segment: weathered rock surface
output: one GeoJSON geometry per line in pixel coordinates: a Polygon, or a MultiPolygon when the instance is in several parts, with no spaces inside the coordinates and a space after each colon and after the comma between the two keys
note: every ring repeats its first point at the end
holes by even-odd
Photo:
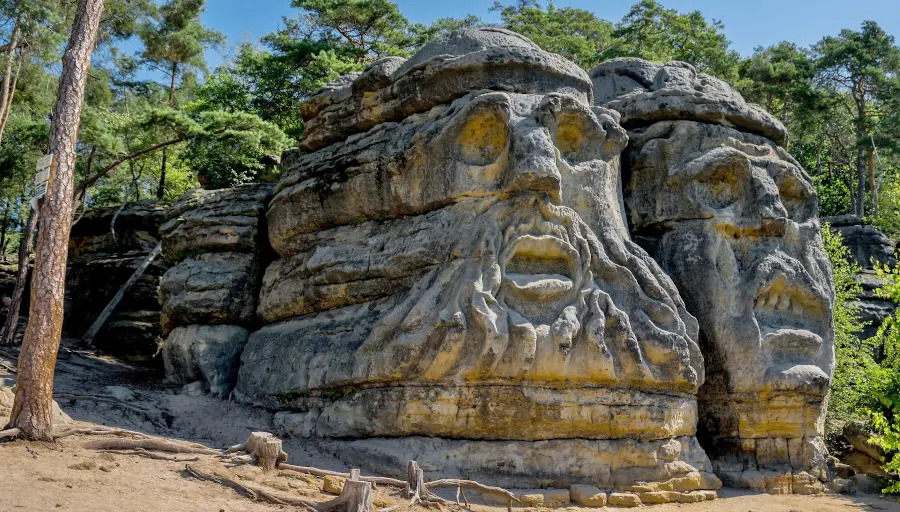
{"type": "Polygon", "coordinates": [[[313,151],[343,140],[350,135],[364,132],[382,123],[402,120],[413,114],[426,111],[433,107],[446,104],[477,89],[504,90],[525,93],[541,93],[552,90],[574,95],[584,102],[590,101],[590,82],[587,74],[573,63],[557,55],[545,52],[524,36],[499,28],[487,28],[478,30],[453,32],[430,43],[401,65],[399,59],[382,59],[373,63],[361,74],[339,80],[305,102],[302,111],[305,122],[305,137],[300,146],[303,151],[313,151]]]}
{"type": "Polygon", "coordinates": [[[177,262],[189,257],[209,252],[240,252],[253,254],[265,249],[265,228],[264,217],[266,205],[272,189],[271,184],[250,184],[222,190],[192,190],[170,207],[166,213],[166,222],[159,228],[163,238],[163,254],[168,261],[177,262]]]}
{"type": "Polygon", "coordinates": [[[175,328],[169,335],[163,348],[163,356],[167,374],[172,381],[179,384],[186,384],[197,381],[201,381],[211,394],[226,397],[233,387],[241,353],[248,337],[248,332],[245,328],[229,325],[190,325],[175,328]]]}
{"type": "Polygon", "coordinates": [[[163,253],[166,259],[178,263],[163,275],[158,299],[162,307],[162,326],[168,337],[163,346],[163,356],[168,378],[174,382],[187,383],[198,380],[213,394],[223,396],[230,392],[235,382],[239,358],[248,335],[248,328],[256,325],[256,308],[262,269],[267,262],[270,250],[265,238],[264,213],[273,185],[242,185],[232,189],[190,192],[173,205],[167,213],[167,220],[160,230],[163,235],[163,253]]]}
{"type": "Polygon", "coordinates": [[[725,82],[711,76],[699,72],[691,65],[683,62],[653,63],[636,58],[617,58],[602,63],[591,70],[590,74],[594,87],[594,104],[604,105],[621,113],[623,126],[629,129],[661,121],[690,120],[733,127],[743,132],[761,135],[783,146],[787,139],[787,132],[783,124],[761,107],[746,102],[741,95],[725,82]]]}
{"type": "MultiPolygon", "coordinates": [[[[73,227],[70,242],[66,286],[64,329],[72,336],[81,336],[89,328],[109,302],[159,242],[159,228],[165,217],[165,207],[152,201],[126,203],[120,211],[117,207],[103,208],[86,212],[73,227]]],[[[125,296],[95,339],[95,345],[106,352],[136,362],[150,361],[157,352],[161,334],[160,325],[160,307],[157,299],[160,277],[169,266],[161,258],[156,258],[125,296]]]]}
{"type": "Polygon", "coordinates": [[[598,65],[591,73],[595,87],[595,102],[620,112],[631,139],[623,163],[626,208],[634,237],[672,277],[690,312],[699,320],[707,377],[699,396],[700,438],[713,460],[717,473],[731,485],[741,485],[769,492],[821,492],[824,479],[823,406],[834,365],[831,273],[819,233],[817,202],[811,180],[796,161],[781,147],[787,137],[782,125],[759,107],[746,104],[734,89],[681,63],[653,64],[634,59],[619,59],[598,65]]]}
{"type": "Polygon", "coordinates": [[[823,218],[822,222],[828,222],[832,229],[840,233],[844,242],[861,270],[855,277],[862,289],[857,301],[859,319],[867,324],[859,335],[862,340],[876,335],[884,320],[894,313],[896,306],[892,301],[878,296],[875,290],[884,284],[874,271],[874,262],[879,262],[892,266],[896,265],[895,250],[896,244],[881,232],[855,215],[843,215],[823,218]]]}
{"type": "Polygon", "coordinates": [[[255,322],[255,309],[260,271],[258,257],[253,254],[226,252],[222,253],[208,253],[186,259],[168,271],[162,278],[160,290],[160,300],[162,304],[162,327],[167,332],[179,325],[200,324],[218,324],[251,325],[255,322]]]}
{"type": "Polygon", "coordinates": [[[321,441],[321,447],[353,465],[364,465],[381,474],[403,478],[406,461],[415,459],[427,474],[438,472],[454,478],[469,478],[510,488],[565,488],[574,483],[590,484],[606,489],[617,489],[627,492],[662,490],[685,492],[702,489],[716,490],[722,483],[712,474],[708,459],[694,437],[682,437],[661,441],[564,439],[541,441],[479,441],[416,437],[399,438],[375,438],[345,441],[321,441]]]}

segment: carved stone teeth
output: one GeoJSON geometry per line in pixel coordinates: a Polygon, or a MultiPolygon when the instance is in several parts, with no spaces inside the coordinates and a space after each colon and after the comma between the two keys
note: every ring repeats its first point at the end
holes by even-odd
{"type": "Polygon", "coordinates": [[[770,308],[774,308],[776,306],[778,299],[778,294],[773,292],[771,292],[768,296],[766,305],[770,308]]]}
{"type": "Polygon", "coordinates": [[[793,314],[798,316],[802,314],[803,312],[803,307],[796,301],[792,303],[792,307],[791,310],[793,314]]]}
{"type": "Polygon", "coordinates": [[[788,295],[784,294],[780,296],[779,301],[777,305],[777,310],[786,310],[791,306],[791,301],[788,295]]]}
{"type": "Polygon", "coordinates": [[[765,304],[765,296],[763,295],[759,295],[756,300],[755,306],[757,309],[761,309],[765,304]]]}

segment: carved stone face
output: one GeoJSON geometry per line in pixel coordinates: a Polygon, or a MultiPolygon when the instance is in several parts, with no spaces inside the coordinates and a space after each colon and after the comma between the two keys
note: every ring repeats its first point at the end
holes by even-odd
{"type": "MultiPolygon", "coordinates": [[[[702,382],[702,362],[693,338],[694,322],[684,311],[673,285],[641,250],[627,239],[619,201],[618,155],[628,139],[610,110],[589,107],[572,96],[486,93],[467,96],[442,109],[395,126],[391,137],[376,135],[353,142],[380,156],[373,162],[356,152],[358,160],[334,159],[354,169],[355,177],[326,184],[308,179],[276,196],[270,211],[270,228],[289,210],[303,231],[355,218],[409,214],[406,218],[371,226],[357,245],[351,226],[295,236],[277,246],[300,249],[297,255],[270,266],[263,288],[260,312],[267,323],[333,308],[336,282],[347,279],[346,301],[368,301],[390,295],[400,299],[396,288],[386,287],[363,294],[353,285],[387,273],[377,262],[401,262],[420,279],[368,336],[354,357],[353,370],[328,372],[329,384],[375,379],[444,380],[459,377],[480,380],[569,380],[585,382],[632,382],[649,387],[676,384],[690,391],[702,382]],[[379,193],[359,197],[354,180],[380,183],[379,193]],[[296,276],[298,264],[302,267],[304,298],[297,300],[297,282],[284,276],[296,276]],[[366,261],[366,269],[348,276],[347,266],[357,259],[366,261]],[[391,233],[391,244],[383,247],[374,232],[391,233]],[[315,294],[315,283],[329,283],[328,293],[315,294]],[[435,351],[435,332],[444,338],[435,351]],[[318,259],[333,259],[326,267],[318,259]],[[403,238],[406,231],[417,241],[403,238]]],[[[309,161],[323,166],[321,155],[310,154],[309,161]]]]}
{"type": "Polygon", "coordinates": [[[810,179],[795,160],[769,140],[726,127],[687,121],[668,121],[634,132],[629,159],[631,171],[628,201],[636,235],[658,257],[677,284],[690,310],[696,314],[709,345],[708,370],[711,375],[725,371],[729,393],[784,390],[824,396],[833,370],[832,296],[830,270],[819,236],[817,201],[810,179]]]}

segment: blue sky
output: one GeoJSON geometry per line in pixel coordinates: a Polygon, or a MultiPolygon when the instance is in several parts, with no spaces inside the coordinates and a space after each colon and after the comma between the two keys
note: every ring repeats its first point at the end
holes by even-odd
{"type": "MultiPolygon", "coordinates": [[[[661,0],[664,6],[682,11],[700,10],[706,17],[722,20],[733,48],[745,55],[752,53],[754,47],[772,45],[784,39],[806,46],[814,43],[826,35],[837,34],[841,28],[858,29],[863,20],[875,20],[888,32],[900,38],[900,0],[661,0]]],[[[297,12],[290,7],[290,0],[207,0],[207,10],[203,18],[206,24],[227,34],[229,46],[248,40],[256,41],[261,36],[277,28],[283,16],[292,16],[297,12]]],[[[487,21],[497,21],[496,13],[487,12],[494,0],[460,0],[444,1],[398,0],[401,12],[413,22],[427,23],[439,17],[474,14],[487,21]]],[[[592,11],[604,19],[618,21],[637,0],[557,0],[554,5],[578,7],[592,11]]],[[[224,56],[211,52],[207,57],[211,68],[220,63],[224,56]]],[[[505,0],[506,5],[514,0],[505,0]]]]}

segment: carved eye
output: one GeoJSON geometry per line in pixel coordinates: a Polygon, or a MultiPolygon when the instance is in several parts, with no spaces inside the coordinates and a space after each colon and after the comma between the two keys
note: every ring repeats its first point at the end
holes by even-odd
{"type": "Polygon", "coordinates": [[[582,150],[587,139],[592,135],[596,128],[581,112],[565,112],[557,115],[553,132],[554,143],[559,150],[563,158],[570,161],[577,160],[579,154],[582,150]]]}
{"type": "Polygon", "coordinates": [[[485,166],[494,163],[503,153],[506,149],[509,137],[507,119],[503,112],[496,109],[484,109],[471,112],[459,131],[456,139],[458,158],[468,164],[475,166],[485,166]]]}

